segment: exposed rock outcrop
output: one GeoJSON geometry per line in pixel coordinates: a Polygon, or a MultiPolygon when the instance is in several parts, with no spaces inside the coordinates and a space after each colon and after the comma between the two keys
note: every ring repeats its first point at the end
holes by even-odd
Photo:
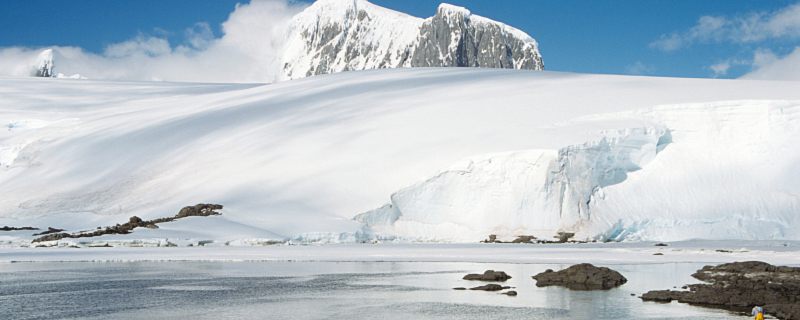
{"type": "Polygon", "coordinates": [[[519,235],[521,236],[516,236],[518,237],[510,242],[513,243],[533,243],[533,239],[534,240],[538,239],[534,236],[530,235],[519,235]]]}
{"type": "Polygon", "coordinates": [[[142,227],[154,229],[158,228],[157,223],[171,222],[179,219],[192,216],[202,216],[221,215],[215,210],[221,210],[224,206],[216,204],[196,204],[198,205],[183,207],[175,216],[159,218],[151,220],[144,220],[136,216],[130,217],[128,222],[103,228],[98,227],[95,231],[88,232],[68,233],[64,232],[50,233],[46,234],[41,237],[35,239],[31,242],[38,242],[53,241],[68,238],[78,238],[93,237],[114,234],[130,234],[135,228],[142,227]]]}
{"type": "Polygon", "coordinates": [[[550,269],[544,272],[531,277],[536,280],[537,287],[552,286],[561,286],[576,290],[605,290],[617,287],[627,282],[627,279],[618,272],[605,267],[597,267],[587,263],[574,265],[564,270],[556,272],[550,269]]]}
{"type": "Polygon", "coordinates": [[[176,218],[179,218],[191,216],[204,216],[217,215],[221,214],[215,210],[221,210],[224,206],[217,204],[198,204],[194,206],[189,206],[182,208],[176,216],[176,218]]]}
{"type": "Polygon", "coordinates": [[[760,261],[747,261],[722,264],[717,266],[706,266],[696,272],[692,276],[707,283],[687,285],[688,291],[668,290],[661,290],[649,291],[641,296],[643,301],[669,302],[676,300],[683,303],[726,309],[734,311],[749,311],[754,305],[763,306],[766,313],[773,315],[781,319],[800,319],[800,268],[796,267],[774,266],[760,261]]]}
{"type": "Polygon", "coordinates": [[[556,236],[553,237],[557,239],[557,242],[561,243],[565,243],[569,241],[571,238],[575,236],[575,233],[571,232],[558,232],[556,236]]]}

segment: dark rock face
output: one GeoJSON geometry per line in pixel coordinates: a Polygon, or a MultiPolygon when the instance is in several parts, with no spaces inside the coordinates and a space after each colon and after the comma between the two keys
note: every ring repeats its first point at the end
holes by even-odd
{"type": "Polygon", "coordinates": [[[544,66],[537,48],[531,42],[508,31],[500,24],[476,22],[470,12],[461,8],[442,5],[437,10],[436,14],[421,25],[416,47],[411,50],[412,54],[409,58],[411,67],[441,67],[445,66],[464,67],[506,68],[517,69],[542,70],[544,66]]]}
{"type": "Polygon", "coordinates": [[[468,274],[463,277],[464,280],[492,281],[506,281],[512,277],[508,275],[502,271],[487,270],[482,274],[468,274]]]}
{"type": "Polygon", "coordinates": [[[587,263],[572,266],[566,269],[556,272],[549,270],[531,277],[537,281],[536,285],[539,287],[550,286],[561,286],[576,290],[605,290],[617,287],[627,282],[627,279],[618,272],[605,267],[596,267],[587,263]]]}
{"type": "Polygon", "coordinates": [[[471,288],[468,290],[473,290],[492,291],[498,291],[512,288],[509,286],[503,286],[496,284],[489,284],[485,285],[471,288]]]}
{"type": "Polygon", "coordinates": [[[716,266],[706,266],[696,272],[692,276],[707,283],[701,284],[693,284],[685,286],[690,291],[657,290],[644,293],[641,298],[645,301],[668,302],[675,300],[684,303],[720,308],[736,311],[749,311],[754,305],[763,306],[766,313],[773,315],[781,319],[800,319],[800,268],[780,266],[775,266],[758,261],[728,263],[716,266]]]}

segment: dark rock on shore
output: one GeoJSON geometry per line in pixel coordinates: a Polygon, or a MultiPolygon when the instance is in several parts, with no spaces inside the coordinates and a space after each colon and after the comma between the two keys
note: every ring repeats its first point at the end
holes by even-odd
{"type": "Polygon", "coordinates": [[[530,235],[522,235],[520,236],[510,242],[513,243],[533,243],[533,239],[534,240],[538,239],[534,236],[530,235]]]}
{"type": "Polygon", "coordinates": [[[640,297],[645,301],[668,302],[675,300],[684,303],[726,309],[734,311],[749,311],[754,305],[763,306],[766,313],[782,319],[800,319],[800,268],[796,267],[774,266],[760,261],[747,261],[722,264],[717,266],[706,266],[694,273],[693,277],[707,283],[687,285],[688,291],[658,290],[647,292],[640,297]]]}
{"type": "Polygon", "coordinates": [[[557,235],[553,237],[559,240],[556,240],[560,243],[564,243],[568,242],[571,238],[575,236],[575,233],[569,232],[557,232],[557,235]]]}
{"type": "Polygon", "coordinates": [[[512,290],[511,290],[509,291],[508,291],[504,293],[501,293],[509,296],[517,296],[517,292],[512,290]]]}
{"type": "Polygon", "coordinates": [[[48,227],[48,230],[38,233],[32,235],[34,236],[38,236],[55,233],[63,232],[65,230],[63,229],[56,228],[50,227],[48,227]]]}
{"type": "Polygon", "coordinates": [[[457,287],[453,288],[453,290],[466,290],[466,288],[462,287],[457,287]]]}
{"type": "Polygon", "coordinates": [[[65,238],[76,238],[93,237],[112,234],[130,234],[135,228],[142,227],[154,229],[158,228],[157,224],[161,223],[174,221],[181,218],[192,216],[200,216],[221,215],[216,210],[222,209],[223,205],[213,204],[196,204],[198,205],[183,207],[175,216],[159,218],[152,220],[144,220],[136,216],[130,217],[128,222],[104,228],[99,227],[95,230],[91,232],[69,233],[54,231],[59,233],[48,233],[41,237],[35,239],[31,242],[42,242],[59,240],[65,238]]]}
{"type": "Polygon", "coordinates": [[[48,234],[35,239],[31,242],[42,242],[58,240],[71,237],[71,234],[67,233],[51,233],[53,234],[48,234]]]}
{"type": "Polygon", "coordinates": [[[14,227],[4,226],[0,228],[0,231],[15,231],[34,230],[39,230],[39,228],[31,227],[14,227]]]}
{"type": "Polygon", "coordinates": [[[194,206],[189,206],[182,208],[176,216],[176,218],[179,218],[191,216],[202,216],[219,215],[221,214],[215,210],[221,210],[224,206],[217,204],[198,204],[194,206]]]}
{"type": "Polygon", "coordinates": [[[582,264],[578,264],[557,272],[549,269],[532,277],[537,281],[536,285],[539,287],[550,286],[561,286],[576,290],[605,290],[617,287],[627,282],[627,279],[618,272],[605,267],[597,267],[587,263],[582,264]]]}
{"type": "Polygon", "coordinates": [[[468,290],[473,290],[492,291],[498,291],[512,288],[509,286],[503,286],[496,284],[489,284],[485,285],[471,288],[468,290]]]}
{"type": "Polygon", "coordinates": [[[657,243],[653,246],[665,247],[669,245],[665,243],[657,243]]]}
{"type": "Polygon", "coordinates": [[[468,274],[463,277],[464,280],[492,281],[505,281],[512,278],[508,275],[502,271],[487,270],[482,274],[468,274]]]}

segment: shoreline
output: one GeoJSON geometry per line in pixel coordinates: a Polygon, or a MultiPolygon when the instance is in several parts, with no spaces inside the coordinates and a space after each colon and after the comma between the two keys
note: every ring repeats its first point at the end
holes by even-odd
{"type": "Polygon", "coordinates": [[[0,247],[0,263],[53,262],[161,262],[175,261],[262,262],[274,261],[323,262],[466,262],[489,263],[552,264],[582,263],[607,264],[650,264],[691,262],[696,263],[722,263],[738,261],[762,261],[778,265],[800,265],[800,243],[787,241],[785,247],[774,241],[690,241],[669,244],[665,247],[656,246],[652,243],[558,244],[538,245],[516,244],[343,244],[309,245],[283,245],[240,247],[227,246],[181,247],[40,248],[0,247]]]}

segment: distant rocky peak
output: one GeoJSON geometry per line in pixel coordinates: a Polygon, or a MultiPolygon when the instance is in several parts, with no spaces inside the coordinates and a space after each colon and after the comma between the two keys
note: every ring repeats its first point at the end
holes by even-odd
{"type": "Polygon", "coordinates": [[[37,77],[55,77],[54,68],[54,54],[53,49],[48,48],[40,52],[36,59],[36,63],[33,70],[31,75],[37,77]]]}

